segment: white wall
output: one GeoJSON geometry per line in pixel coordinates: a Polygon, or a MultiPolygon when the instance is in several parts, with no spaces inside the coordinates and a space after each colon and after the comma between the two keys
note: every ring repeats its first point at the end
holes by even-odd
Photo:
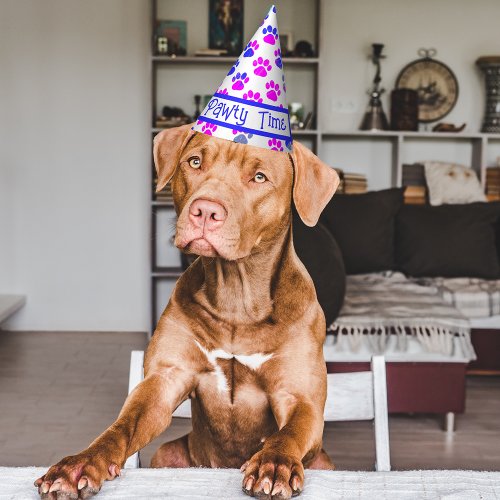
{"type": "MultiPolygon", "coordinates": [[[[149,124],[149,1],[143,0],[1,0],[0,13],[0,292],[27,293],[29,303],[6,327],[17,329],[119,330],[148,330],[149,294],[149,124]]],[[[419,47],[436,47],[439,57],[455,71],[461,88],[457,107],[445,120],[459,123],[466,120],[469,130],[479,130],[484,106],[483,81],[473,62],[481,55],[498,54],[500,6],[499,0],[324,0],[322,78],[325,84],[321,101],[324,130],[356,130],[363,114],[373,70],[367,56],[372,42],[386,43],[387,58],[383,64],[383,84],[389,92],[400,69],[416,56],[419,47]],[[345,113],[337,107],[339,101],[343,107],[353,103],[355,113],[345,113]]],[[[324,141],[323,157],[332,164],[368,174],[371,188],[384,188],[390,181],[390,149],[388,141],[369,142],[324,141]]],[[[279,1],[280,29],[301,38],[312,39],[309,10],[313,0],[279,1]]],[[[462,146],[450,145],[421,147],[421,143],[410,149],[409,161],[443,155],[469,156],[462,146]]],[[[286,68],[291,100],[308,101],[310,92],[300,69],[286,68]]],[[[222,65],[208,75],[215,83],[202,88],[195,86],[208,80],[193,78],[183,84],[183,100],[195,93],[211,93],[224,75],[222,65]]],[[[201,38],[193,41],[203,45],[208,22],[206,11],[198,8],[196,16],[188,15],[188,30],[198,25],[201,38]]],[[[247,9],[244,35],[251,36],[256,26],[249,26],[250,18],[261,17],[268,4],[262,0],[247,9]]],[[[177,0],[184,9],[207,4],[209,0],[177,0]]],[[[159,15],[177,19],[182,14],[163,8],[159,15]]],[[[167,95],[188,108],[193,101],[179,102],[176,95],[167,95]]]]}
{"type": "Polygon", "coordinates": [[[123,330],[146,330],[148,326],[149,296],[148,263],[150,165],[147,160],[150,148],[149,124],[149,2],[133,0],[1,0],[0,12],[0,292],[26,293],[28,304],[6,327],[14,329],[123,330]]]}
{"type": "MultiPolygon", "coordinates": [[[[500,54],[500,38],[498,24],[500,17],[500,1],[494,0],[323,0],[324,9],[321,19],[323,26],[323,48],[328,51],[322,65],[322,78],[325,83],[322,95],[322,127],[326,130],[357,130],[368,102],[367,91],[375,74],[369,56],[372,43],[384,43],[387,57],[382,64],[383,85],[386,89],[384,108],[389,118],[389,96],[399,72],[408,62],[418,58],[418,48],[435,48],[438,52],[436,58],[446,63],[456,74],[459,84],[459,99],[453,111],[442,120],[459,124],[467,122],[467,130],[477,132],[481,126],[485,100],[484,83],[481,73],[475,66],[476,59],[483,55],[500,54]]],[[[346,141],[326,141],[322,150],[324,158],[332,163],[354,171],[367,173],[372,189],[386,186],[391,158],[389,143],[359,143],[354,147],[346,141]]],[[[417,149],[410,148],[411,155],[404,161],[416,161],[424,159],[443,159],[466,162],[470,160],[470,154],[463,154],[460,147],[448,149],[436,147],[436,143],[419,143],[417,149]]]]}

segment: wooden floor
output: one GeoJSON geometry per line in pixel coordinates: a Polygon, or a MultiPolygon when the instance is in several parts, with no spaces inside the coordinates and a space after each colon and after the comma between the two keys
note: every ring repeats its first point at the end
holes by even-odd
{"type": "MultiPolygon", "coordinates": [[[[89,442],[114,420],[126,396],[127,388],[130,350],[144,348],[146,342],[145,335],[138,333],[121,333],[9,332],[1,331],[0,336],[0,466],[48,465],[87,446],[89,442]]],[[[391,454],[393,469],[457,469],[500,470],[500,378],[470,377],[467,384],[467,413],[457,418],[457,430],[452,436],[441,431],[439,419],[433,416],[390,416],[391,454]]],[[[372,425],[367,422],[326,424],[323,444],[339,469],[356,470],[372,470],[374,458],[372,425]]],[[[176,418],[171,428],[142,452],[143,464],[148,465],[153,452],[160,443],[188,432],[190,423],[176,418]]]]}

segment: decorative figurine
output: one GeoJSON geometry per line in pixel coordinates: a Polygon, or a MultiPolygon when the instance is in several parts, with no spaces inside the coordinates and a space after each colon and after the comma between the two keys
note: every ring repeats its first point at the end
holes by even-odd
{"type": "Polygon", "coordinates": [[[486,101],[485,114],[481,131],[487,133],[500,133],[500,56],[485,56],[478,59],[476,63],[485,75],[486,93],[486,101]]]}
{"type": "Polygon", "coordinates": [[[464,130],[466,126],[466,123],[461,124],[463,125],[457,126],[451,123],[447,123],[441,122],[434,126],[432,129],[433,132],[447,132],[456,133],[460,132],[464,130]]]}
{"type": "Polygon", "coordinates": [[[391,95],[391,107],[390,111],[391,121],[391,129],[399,131],[418,131],[418,113],[419,109],[418,104],[418,94],[416,90],[407,88],[393,89],[391,95]]]}
{"type": "Polygon", "coordinates": [[[381,69],[380,60],[386,57],[382,53],[384,45],[382,44],[372,44],[372,52],[371,59],[376,68],[375,76],[373,80],[373,84],[372,88],[368,93],[370,96],[369,104],[360,126],[360,130],[388,130],[388,122],[382,107],[381,96],[385,91],[385,89],[380,88],[381,76],[380,77],[381,69]]]}

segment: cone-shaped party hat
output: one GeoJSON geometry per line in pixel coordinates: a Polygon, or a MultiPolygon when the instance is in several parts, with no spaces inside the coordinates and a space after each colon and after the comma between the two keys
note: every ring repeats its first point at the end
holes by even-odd
{"type": "Polygon", "coordinates": [[[258,29],[205,108],[194,125],[193,130],[220,138],[273,150],[291,152],[292,148],[292,141],[286,97],[286,90],[275,6],[273,6],[258,29]]]}

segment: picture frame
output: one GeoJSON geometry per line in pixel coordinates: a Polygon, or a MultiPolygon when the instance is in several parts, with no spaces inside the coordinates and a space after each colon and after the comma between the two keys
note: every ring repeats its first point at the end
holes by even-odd
{"type": "Polygon", "coordinates": [[[243,0],[210,0],[209,9],[209,49],[227,50],[227,55],[233,55],[237,56],[243,51],[243,13],[244,7],[243,0]]]}
{"type": "Polygon", "coordinates": [[[284,56],[285,56],[293,51],[294,47],[293,46],[293,36],[291,32],[290,31],[286,31],[284,32],[280,32],[279,34],[280,44],[283,57],[284,56]]]}
{"type": "Polygon", "coordinates": [[[187,52],[187,22],[182,20],[158,20],[156,26],[156,36],[157,40],[161,38],[166,38],[168,42],[168,55],[185,55],[187,52]]]}

